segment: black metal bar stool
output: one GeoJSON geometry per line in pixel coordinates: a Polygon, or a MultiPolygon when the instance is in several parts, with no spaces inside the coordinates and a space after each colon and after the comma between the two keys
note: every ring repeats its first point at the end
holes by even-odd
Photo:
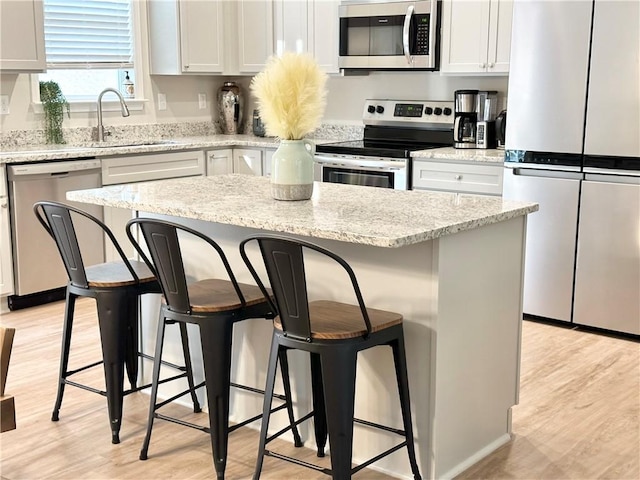
{"type": "Polygon", "coordinates": [[[274,329],[268,371],[259,449],[254,479],[259,479],[265,454],[325,473],[336,479],[343,480],[378,460],[406,446],[414,479],[421,479],[416,460],[412,427],[402,317],[399,313],[366,308],[354,272],[344,260],[332,252],[314,244],[282,236],[268,235],[254,235],[240,243],[241,255],[260,288],[266,291],[246,252],[247,242],[256,241],[263,258],[278,314],[274,321],[274,329]],[[313,400],[314,411],[300,419],[298,423],[315,416],[318,456],[323,456],[327,430],[330,444],[331,469],[327,469],[266,449],[266,444],[277,437],[279,432],[267,438],[269,421],[270,399],[269,394],[273,390],[277,363],[282,351],[290,349],[302,350],[311,353],[313,400]],[[404,430],[400,430],[354,418],[357,352],[380,345],[390,346],[393,352],[404,430]],[[308,302],[304,250],[311,250],[327,256],[342,266],[350,278],[357,301],[357,306],[326,300],[308,302]],[[351,468],[354,421],[401,435],[404,441],[358,466],[351,468]]]}
{"type": "MultiPolygon", "coordinates": [[[[118,443],[122,417],[123,396],[147,388],[151,385],[137,386],[139,352],[138,347],[138,296],[147,293],[160,293],[160,287],[150,269],[142,262],[128,259],[109,228],[97,218],[79,209],[58,202],[42,201],[34,204],[34,212],[42,225],[55,241],[69,278],[66,290],[66,301],[57,398],[52,415],[52,421],[58,421],[65,385],[71,385],[106,396],[113,443],[118,443]],[[78,297],[92,297],[96,302],[103,360],[69,371],[69,358],[75,302],[78,297]],[[85,267],[73,221],[97,226],[103,231],[118,253],[120,260],[85,267]],[[72,375],[103,363],[105,378],[105,391],[71,380],[72,375]],[[125,391],[123,386],[125,366],[131,388],[125,391]]],[[[176,378],[187,376],[191,379],[191,371],[188,364],[176,378]]]]}
{"type": "MultiPolygon", "coordinates": [[[[218,479],[224,479],[229,433],[249,423],[262,418],[262,413],[233,426],[229,426],[229,404],[230,386],[261,394],[265,391],[231,382],[232,333],[234,323],[251,318],[273,319],[274,315],[268,292],[256,286],[238,282],[221,247],[213,240],[201,233],[185,226],[161,220],[140,218],[128,221],[126,229],[127,235],[142,258],[156,274],[162,288],[164,299],[161,309],[157,336],[147,432],[140,454],[140,459],[146,460],[148,452],[154,417],[195,428],[210,434],[215,469],[218,479]],[[198,325],[202,350],[205,381],[163,402],[157,403],[165,325],[179,323],[183,329],[188,323],[198,325]],[[182,255],[186,251],[180,247],[180,237],[193,239],[211,247],[215,250],[229,280],[213,278],[188,282],[182,255]],[[204,385],[206,389],[209,418],[209,428],[157,413],[161,407],[181,396],[204,385]],[[148,250],[148,255],[134,237],[133,226],[139,227],[148,250]]],[[[286,352],[279,355],[285,395],[274,395],[272,387],[269,394],[285,402],[271,411],[287,408],[290,424],[296,446],[302,446],[293,415],[286,352]]]]}

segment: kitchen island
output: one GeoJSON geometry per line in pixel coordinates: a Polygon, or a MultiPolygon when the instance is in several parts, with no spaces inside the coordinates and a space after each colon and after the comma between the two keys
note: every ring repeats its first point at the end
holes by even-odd
{"type": "MultiPolygon", "coordinates": [[[[222,244],[241,282],[252,280],[238,255],[238,241],[259,230],[305,237],[338,253],[355,269],[367,306],[396,311],[404,315],[414,427],[418,459],[424,478],[451,478],[511,439],[511,407],[518,403],[523,264],[527,214],[537,211],[537,204],[505,201],[500,198],[457,194],[391,190],[316,182],[311,200],[300,202],[282,202],[271,199],[269,178],[240,175],[223,175],[121,185],[66,193],[69,200],[134,210],[141,216],[164,216],[203,231],[222,244]]],[[[355,416],[398,427],[402,426],[391,353],[386,349],[374,349],[359,355],[355,416]]],[[[262,319],[239,323],[234,334],[233,379],[260,387],[264,385],[271,325],[262,319]]],[[[310,301],[321,297],[353,303],[352,294],[328,268],[324,259],[311,264],[310,301]]],[[[354,462],[359,462],[395,445],[398,437],[357,425],[354,434],[354,462]]],[[[302,356],[290,360],[297,411],[304,414],[310,406],[309,362],[302,356]]],[[[371,466],[401,478],[412,478],[405,452],[400,451],[371,466]]],[[[261,399],[238,392],[231,399],[233,420],[261,410],[261,399]]],[[[150,299],[143,308],[143,333],[147,349],[153,345],[158,299],[150,299]]],[[[205,257],[193,265],[196,277],[207,269],[205,257]]],[[[313,446],[313,435],[305,431],[306,446],[313,446]]],[[[286,422],[271,422],[274,430],[286,422]]]]}

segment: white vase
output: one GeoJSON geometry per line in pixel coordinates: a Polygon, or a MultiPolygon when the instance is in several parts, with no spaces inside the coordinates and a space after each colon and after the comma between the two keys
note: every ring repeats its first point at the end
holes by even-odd
{"type": "Polygon", "coordinates": [[[306,139],[300,140],[282,140],[272,157],[271,190],[273,198],[280,200],[306,200],[310,198],[313,192],[314,160],[315,147],[314,143],[306,139]]]}

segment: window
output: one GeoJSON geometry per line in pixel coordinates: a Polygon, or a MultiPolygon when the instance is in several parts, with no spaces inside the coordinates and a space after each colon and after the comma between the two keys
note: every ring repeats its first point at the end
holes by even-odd
{"type": "Polygon", "coordinates": [[[94,101],[99,93],[106,87],[116,88],[125,94],[124,84],[126,73],[135,85],[135,72],[133,63],[132,0],[44,0],[45,45],[47,60],[47,73],[39,75],[39,80],[54,80],[58,82],[64,95],[70,102],[87,100],[94,101]]]}

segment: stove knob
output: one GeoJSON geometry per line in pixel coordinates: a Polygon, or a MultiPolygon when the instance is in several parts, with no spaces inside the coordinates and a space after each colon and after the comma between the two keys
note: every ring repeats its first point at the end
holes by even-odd
{"type": "Polygon", "coordinates": [[[425,110],[425,114],[429,115],[433,114],[433,108],[431,107],[426,107],[425,110]]]}
{"type": "Polygon", "coordinates": [[[448,107],[445,107],[443,111],[444,113],[444,115],[451,115],[452,111],[452,109],[448,107]]]}
{"type": "Polygon", "coordinates": [[[373,105],[369,105],[367,109],[368,113],[372,113],[371,114],[375,113],[375,109],[376,110],[374,106],[373,105]]]}
{"type": "Polygon", "coordinates": [[[436,107],[434,111],[434,114],[437,115],[441,115],[443,112],[442,108],[438,107],[436,107]]]}
{"type": "Polygon", "coordinates": [[[380,105],[379,104],[376,108],[376,112],[379,114],[382,114],[384,111],[384,107],[380,105]]]}

